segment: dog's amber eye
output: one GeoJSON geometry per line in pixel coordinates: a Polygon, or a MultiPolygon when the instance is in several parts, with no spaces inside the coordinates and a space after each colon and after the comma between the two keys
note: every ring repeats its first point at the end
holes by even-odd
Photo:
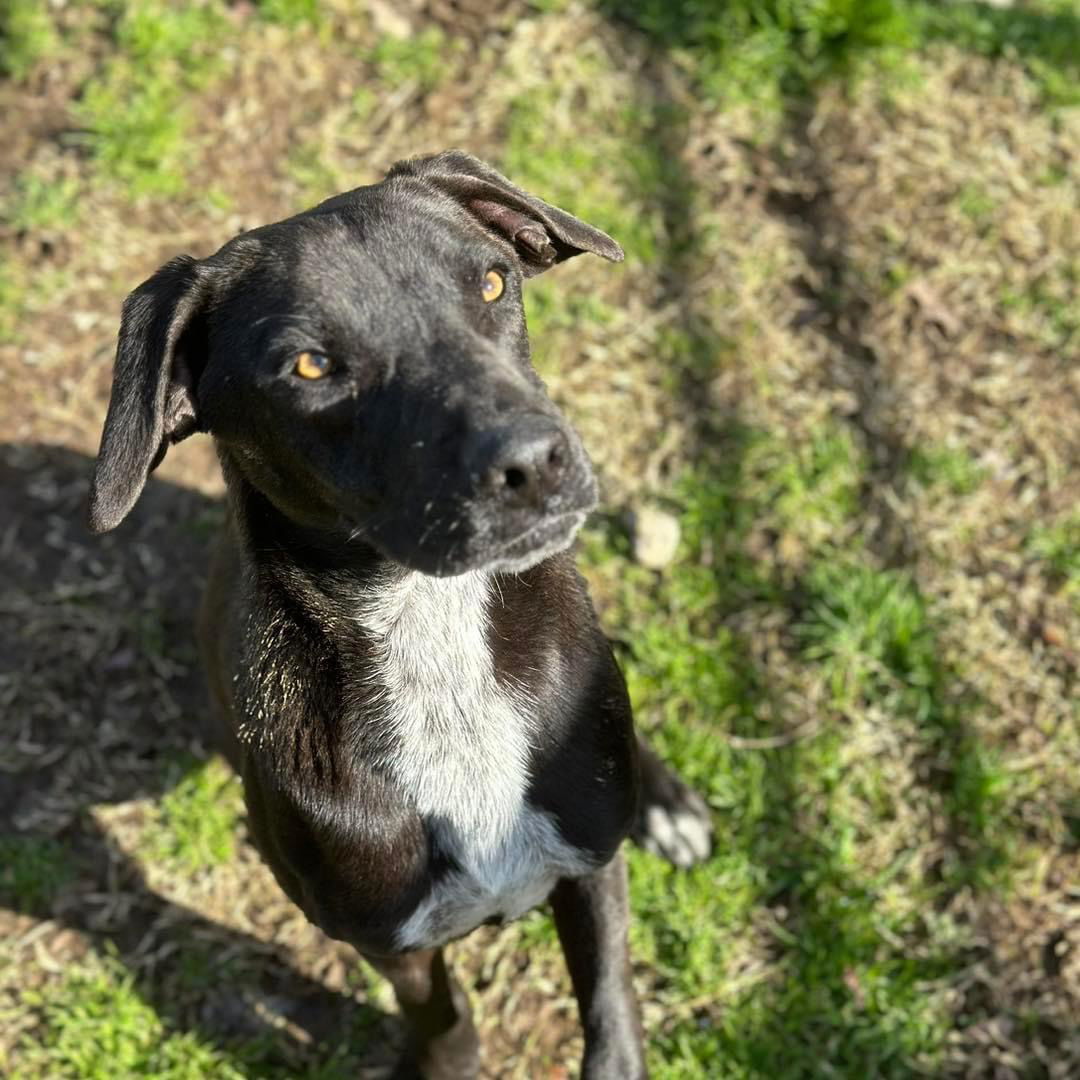
{"type": "Polygon", "coordinates": [[[502,294],[504,290],[504,277],[497,271],[493,269],[487,272],[484,276],[481,288],[482,297],[485,302],[491,302],[497,300],[502,294]]]}
{"type": "Polygon", "coordinates": [[[332,371],[334,367],[334,363],[330,357],[320,353],[308,351],[298,353],[294,366],[294,373],[304,379],[313,380],[321,379],[332,371]]]}

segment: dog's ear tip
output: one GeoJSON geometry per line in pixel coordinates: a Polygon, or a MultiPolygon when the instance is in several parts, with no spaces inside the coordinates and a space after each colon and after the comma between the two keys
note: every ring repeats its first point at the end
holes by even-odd
{"type": "Polygon", "coordinates": [[[109,531],[112,527],[110,522],[104,520],[99,517],[92,508],[86,515],[86,524],[89,532],[93,535],[101,535],[109,531]]]}
{"type": "Polygon", "coordinates": [[[606,260],[615,263],[622,263],[625,259],[625,253],[623,248],[607,234],[597,229],[592,229],[592,242],[584,249],[602,257],[606,260]]]}
{"type": "Polygon", "coordinates": [[[99,502],[91,500],[87,506],[86,523],[91,534],[100,535],[111,530],[118,522],[113,520],[113,515],[109,514],[99,502]]]}
{"type": "Polygon", "coordinates": [[[123,520],[131,508],[108,491],[100,490],[96,476],[91,482],[90,489],[87,500],[85,520],[89,531],[95,535],[100,535],[116,528],[123,520]]]}

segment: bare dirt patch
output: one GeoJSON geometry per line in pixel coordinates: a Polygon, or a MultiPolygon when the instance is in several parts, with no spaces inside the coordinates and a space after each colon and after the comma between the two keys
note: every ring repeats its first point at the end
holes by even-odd
{"type": "MultiPolygon", "coordinates": [[[[1045,111],[1020,68],[941,49],[926,66],[919,89],[831,91],[790,114],[774,142],[756,139],[749,114],[700,106],[677,70],[600,17],[575,9],[563,16],[503,20],[490,35],[469,30],[472,52],[447,53],[450,74],[433,90],[405,77],[395,89],[379,85],[372,21],[343,22],[333,49],[314,31],[248,31],[224,75],[196,104],[189,194],[172,202],[135,201],[99,181],[72,131],[70,105],[93,65],[93,54],[67,59],[0,97],[3,181],[24,170],[81,184],[77,221],[55,230],[0,230],[7,265],[28,289],[17,340],[0,343],[0,711],[0,812],[15,834],[62,843],[72,866],[62,888],[1,911],[0,1015],[17,1018],[0,1039],[1,1063],[37,1021],[20,998],[108,940],[173,1030],[193,1030],[214,1044],[274,1031],[273,1062],[297,1068],[325,1060],[325,1047],[360,1025],[358,1065],[364,1075],[384,1075],[402,1036],[385,993],[358,974],[353,957],[310,927],[285,900],[242,836],[237,860],[195,879],[142,863],[138,849],[147,804],[160,797],[181,754],[206,755],[200,686],[189,629],[221,488],[211,450],[196,439],[171,453],[129,525],[98,541],[82,532],[82,504],[105,405],[120,302],[126,292],[177,251],[206,255],[236,231],[288,215],[320,185],[366,183],[399,157],[456,144],[499,160],[508,118],[496,92],[510,72],[525,87],[563,80],[569,109],[610,96],[614,108],[680,104],[688,118],[664,143],[692,192],[662,228],[706,237],[691,256],[631,266],[615,280],[586,265],[567,267],[565,292],[589,291],[611,306],[611,322],[555,331],[550,387],[582,426],[615,515],[641,498],[666,497],[673,478],[699,461],[733,420],[804,441],[825,420],[847,426],[870,462],[854,527],[884,567],[905,567],[943,614],[943,648],[980,700],[974,732],[1029,784],[1010,811],[1023,819],[1039,858],[1026,862],[1008,901],[959,893],[946,913],[971,931],[970,963],[947,978],[955,1029],[946,1064],[952,1076],[1075,1075],[1080,1063],[1076,1018],[1080,1000],[1080,862],[1076,829],[1056,808],[1080,803],[1076,692],[1080,660],[1080,608],[1030,542],[1033,523],[1056,521],[1080,504],[1080,377],[1075,298],[1060,291],[1080,267],[1075,175],[1080,132],[1076,113],[1045,111]],[[923,447],[946,447],[969,458],[981,479],[973,491],[915,483],[910,463],[923,447]],[[659,359],[673,330],[712,349],[707,372],[675,377],[659,359]],[[567,55],[584,39],[613,70],[576,75],[567,55]],[[228,975],[228,987],[182,970],[191,949],[228,975]],[[357,91],[375,86],[374,99],[357,106],[357,91]]],[[[552,1075],[578,1056],[577,1021],[563,970],[547,951],[518,951],[521,930],[483,931],[453,951],[475,990],[491,1077],[552,1075]]],[[[793,657],[788,614],[750,611],[738,622],[753,655],[811,709],[817,692],[793,657]]],[[[912,810],[873,857],[886,861],[913,844],[928,867],[944,856],[948,831],[912,810]]],[[[801,537],[761,528],[755,554],[796,581],[807,559],[801,537]]],[[[638,975],[651,1028],[665,1024],[651,971],[638,975]]],[[[918,768],[904,745],[895,764],[901,779],[918,768]]],[[[431,8],[446,26],[456,6],[443,2],[431,8]]],[[[768,967],[765,944],[745,965],[768,967]]]]}

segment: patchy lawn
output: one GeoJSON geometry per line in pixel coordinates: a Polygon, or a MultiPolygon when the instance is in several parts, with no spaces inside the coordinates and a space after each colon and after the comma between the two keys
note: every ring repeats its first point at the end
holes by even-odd
{"type": "MultiPolygon", "coordinates": [[[[641,727],[710,800],[720,841],[713,859],[687,874],[632,851],[635,970],[656,1078],[1080,1076],[1080,722],[1080,3],[732,2],[721,7],[687,0],[414,0],[402,5],[312,0],[9,2],[0,30],[0,710],[0,1073],[20,1078],[386,1076],[403,1035],[385,984],[310,926],[281,894],[247,840],[238,784],[200,738],[203,702],[190,628],[221,488],[210,446],[195,439],[172,451],[129,523],[99,540],[84,533],[81,507],[103,416],[121,298],[173,253],[207,254],[231,235],[378,176],[398,158],[457,144],[491,160],[518,182],[613,233],[629,254],[619,269],[583,258],[529,285],[528,311],[539,370],[581,430],[601,476],[605,504],[581,539],[581,559],[629,679],[641,727]],[[678,558],[660,573],[633,562],[627,517],[645,505],[669,511],[682,524],[678,558]]],[[[473,992],[490,1078],[574,1076],[580,1047],[576,1013],[549,918],[541,911],[502,931],[483,930],[450,950],[473,992]]]]}

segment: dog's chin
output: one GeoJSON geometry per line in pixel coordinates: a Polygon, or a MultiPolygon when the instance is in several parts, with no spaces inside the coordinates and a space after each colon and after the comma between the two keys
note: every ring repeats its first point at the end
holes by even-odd
{"type": "Polygon", "coordinates": [[[551,556],[569,547],[586,519],[587,511],[581,510],[563,514],[551,519],[545,519],[500,548],[474,568],[482,571],[502,573],[519,573],[529,569],[551,556]]]}
{"type": "Polygon", "coordinates": [[[507,541],[496,540],[470,551],[467,546],[458,550],[415,549],[403,550],[375,535],[361,535],[362,539],[373,546],[384,558],[406,569],[437,577],[449,577],[471,572],[521,573],[570,546],[587,517],[589,509],[579,509],[544,518],[507,541]]]}

